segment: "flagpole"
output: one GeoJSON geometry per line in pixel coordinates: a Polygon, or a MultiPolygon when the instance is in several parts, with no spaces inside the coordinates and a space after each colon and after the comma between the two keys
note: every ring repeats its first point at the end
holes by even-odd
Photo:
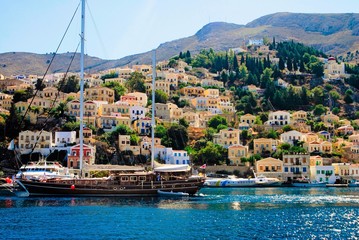
{"type": "Polygon", "coordinates": [[[151,168],[154,169],[154,150],[155,152],[154,141],[155,123],[155,87],[156,69],[156,51],[154,48],[153,52],[152,61],[152,107],[151,126],[151,168]]]}

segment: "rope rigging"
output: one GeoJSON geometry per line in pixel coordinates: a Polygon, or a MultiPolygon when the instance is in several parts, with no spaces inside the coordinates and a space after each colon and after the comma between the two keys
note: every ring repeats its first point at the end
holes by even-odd
{"type": "MultiPolygon", "coordinates": [[[[40,87],[43,83],[44,79],[53,63],[55,58],[70,27],[77,12],[81,2],[80,1],[76,8],[66,29],[54,53],[42,78],[43,79],[39,79],[40,87]]],[[[26,116],[30,110],[33,102],[39,91],[39,88],[36,88],[36,90],[25,112],[22,117],[20,122],[20,126],[22,125],[24,121],[26,116]]],[[[31,160],[31,156],[36,147],[44,128],[47,124],[48,123],[49,115],[48,115],[45,120],[38,135],[34,145],[31,150],[29,154],[31,160]]],[[[61,83],[60,87],[62,86],[65,80],[70,69],[77,52],[78,48],[80,44],[78,44],[76,49],[71,58],[69,65],[65,74],[62,80],[61,79],[61,83]]],[[[55,97],[50,106],[51,110],[54,106],[56,102],[60,92],[60,88],[58,88],[58,92],[55,97]]],[[[18,155],[17,157],[16,155],[17,165],[19,161],[22,164],[21,160],[18,155]]],[[[19,154],[14,154],[17,155],[19,154]]]]}

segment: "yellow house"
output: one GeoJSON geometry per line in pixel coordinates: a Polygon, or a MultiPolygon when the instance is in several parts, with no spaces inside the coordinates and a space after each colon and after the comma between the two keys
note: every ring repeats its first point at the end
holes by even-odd
{"type": "Polygon", "coordinates": [[[133,69],[126,67],[128,68],[122,68],[118,69],[118,76],[121,78],[127,79],[131,77],[131,75],[134,71],[133,69]]]}
{"type": "Polygon", "coordinates": [[[260,154],[268,152],[268,153],[272,153],[276,148],[278,144],[278,141],[274,139],[268,138],[259,138],[253,140],[254,154],[260,154]]]}
{"type": "Polygon", "coordinates": [[[131,145],[130,139],[130,135],[119,135],[119,147],[120,151],[130,151],[134,154],[132,155],[140,155],[141,153],[140,146],[136,145],[131,145]]]}
{"type": "Polygon", "coordinates": [[[100,128],[103,128],[104,131],[113,131],[117,126],[121,125],[125,125],[131,128],[132,128],[131,123],[131,119],[128,117],[124,117],[119,114],[115,114],[111,115],[102,115],[102,116],[98,118],[98,122],[97,126],[100,128]]]}
{"type": "Polygon", "coordinates": [[[240,122],[243,123],[247,123],[250,125],[248,126],[253,126],[256,119],[256,116],[255,116],[251,114],[246,114],[240,117],[240,122]]]}
{"type": "Polygon", "coordinates": [[[52,146],[52,132],[42,131],[35,131],[35,132],[26,130],[28,131],[23,131],[19,133],[19,148],[22,154],[29,153],[34,149],[34,152],[39,152],[43,154],[49,154],[50,147],[52,146]]]}
{"type": "Polygon", "coordinates": [[[176,73],[166,73],[165,76],[165,81],[170,83],[171,86],[176,87],[178,86],[178,74],[176,73]]]}
{"type": "Polygon", "coordinates": [[[213,98],[211,97],[207,99],[207,107],[210,112],[211,110],[212,109],[218,109],[219,101],[219,99],[217,98],[213,98]]]}
{"type": "Polygon", "coordinates": [[[10,110],[12,102],[13,96],[8,94],[2,93],[0,93],[0,107],[7,110],[10,110]]]}
{"type": "Polygon", "coordinates": [[[219,133],[214,135],[213,138],[213,142],[226,148],[230,147],[229,146],[241,144],[239,139],[240,135],[240,131],[237,129],[229,128],[227,129],[221,129],[219,133]]]}
{"type": "Polygon", "coordinates": [[[204,90],[204,96],[207,97],[211,98],[215,98],[219,97],[219,89],[208,89],[204,90]]]}
{"type": "Polygon", "coordinates": [[[307,112],[301,110],[299,111],[293,112],[291,116],[293,121],[296,122],[305,122],[307,119],[307,112]]]}
{"type": "Polygon", "coordinates": [[[111,115],[113,113],[120,113],[122,116],[127,115],[129,116],[129,111],[130,107],[128,102],[126,102],[118,101],[118,102],[110,104],[103,104],[102,106],[102,110],[103,114],[107,115],[111,115]]]}
{"type": "Polygon", "coordinates": [[[230,101],[230,97],[226,96],[220,96],[219,99],[218,104],[218,108],[223,112],[231,113],[235,112],[235,108],[233,103],[230,101]]]}
{"type": "Polygon", "coordinates": [[[349,137],[349,141],[353,143],[353,145],[359,145],[359,134],[355,134],[350,136],[349,137]]]}
{"type": "MultiPolygon", "coordinates": [[[[146,94],[147,93],[137,92],[132,92],[134,93],[129,93],[125,96],[129,96],[134,97],[137,102],[138,102],[138,106],[146,107],[147,106],[148,98],[146,94]]],[[[122,100],[122,97],[121,98],[122,100]]]]}
{"type": "Polygon", "coordinates": [[[40,92],[40,96],[43,98],[48,99],[53,99],[57,98],[57,100],[65,100],[67,96],[66,95],[65,93],[59,91],[57,88],[53,87],[47,87],[43,89],[44,90],[40,92]]]}
{"type": "Polygon", "coordinates": [[[27,101],[29,105],[32,100],[32,102],[31,106],[35,106],[40,108],[41,110],[45,109],[49,109],[53,107],[55,107],[58,105],[55,103],[53,103],[53,100],[41,98],[39,97],[34,97],[36,98],[31,98],[27,100],[27,101]]]}
{"type": "Polygon", "coordinates": [[[18,112],[20,116],[24,116],[26,112],[25,120],[27,120],[32,124],[36,124],[39,113],[33,112],[35,111],[27,110],[30,103],[20,101],[16,103],[15,104],[15,108],[17,112],[18,112]]]}
{"type": "Polygon", "coordinates": [[[150,65],[133,65],[132,68],[134,71],[142,73],[144,76],[148,74],[152,73],[152,66],[150,65]]]}
{"type": "Polygon", "coordinates": [[[264,175],[268,177],[274,177],[279,178],[279,179],[283,177],[283,161],[270,157],[257,161],[255,166],[257,174],[262,175],[264,175]]]}
{"type": "Polygon", "coordinates": [[[176,104],[170,103],[162,104],[164,103],[155,103],[155,116],[161,119],[166,120],[178,120],[181,118],[182,118],[183,113],[183,109],[179,108],[176,104]]]}
{"type": "Polygon", "coordinates": [[[239,144],[235,145],[232,145],[228,147],[228,158],[230,161],[232,165],[237,165],[241,164],[241,158],[246,157],[247,157],[248,153],[248,146],[244,146],[239,144]]]}
{"type": "MultiPolygon", "coordinates": [[[[101,112],[101,111],[98,105],[93,101],[89,100],[84,102],[84,119],[86,118],[99,116],[101,112]]],[[[67,114],[71,116],[80,117],[80,103],[78,100],[74,100],[69,102],[68,101],[67,108],[68,106],[67,114]]]]}
{"type": "Polygon", "coordinates": [[[306,133],[304,136],[304,141],[308,143],[311,142],[315,142],[319,141],[319,138],[317,134],[310,132],[311,133],[306,133]]]}
{"type": "Polygon", "coordinates": [[[315,141],[313,142],[306,142],[303,144],[303,148],[308,152],[310,153],[314,152],[331,153],[332,151],[332,143],[327,141],[321,141],[323,142],[315,141]]]}
{"type": "Polygon", "coordinates": [[[111,88],[97,86],[95,87],[85,89],[85,93],[86,99],[91,100],[106,101],[109,103],[113,103],[114,101],[114,90],[110,89],[111,88]]]}
{"type": "Polygon", "coordinates": [[[94,143],[95,139],[94,141],[93,136],[92,129],[88,128],[89,127],[84,127],[83,130],[83,139],[85,144],[90,144],[94,143]]]}
{"type": "Polygon", "coordinates": [[[18,90],[26,90],[27,88],[31,88],[33,87],[29,84],[25,83],[20,83],[22,84],[16,85],[7,86],[6,89],[9,92],[14,92],[18,90]]]}
{"type": "Polygon", "coordinates": [[[180,91],[181,95],[188,97],[193,97],[204,96],[204,93],[205,89],[201,87],[186,86],[186,87],[181,88],[180,91]]]}
{"type": "MultiPolygon", "coordinates": [[[[155,83],[155,88],[156,90],[160,90],[167,94],[169,96],[171,95],[171,91],[170,89],[171,83],[164,80],[157,80],[155,83]]],[[[146,92],[147,94],[147,90],[146,88],[146,92]]]]}
{"type": "Polygon", "coordinates": [[[332,163],[332,165],[334,168],[335,175],[338,175],[343,177],[344,176],[349,176],[350,174],[350,164],[346,163],[332,163]]]}
{"type": "Polygon", "coordinates": [[[191,111],[187,111],[189,112],[182,113],[184,114],[182,115],[184,119],[188,122],[190,126],[195,127],[199,127],[199,114],[191,111]]]}

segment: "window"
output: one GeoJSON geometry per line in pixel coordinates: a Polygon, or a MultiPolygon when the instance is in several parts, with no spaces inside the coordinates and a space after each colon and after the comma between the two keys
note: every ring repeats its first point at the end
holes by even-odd
{"type": "Polygon", "coordinates": [[[286,172],[288,172],[288,167],[285,167],[284,170],[286,172]]]}
{"type": "Polygon", "coordinates": [[[303,167],[303,172],[307,172],[307,171],[306,167],[303,167]]]}

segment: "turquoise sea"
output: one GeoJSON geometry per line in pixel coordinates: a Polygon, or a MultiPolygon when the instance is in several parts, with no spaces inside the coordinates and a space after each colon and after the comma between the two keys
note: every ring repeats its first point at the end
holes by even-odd
{"type": "Polygon", "coordinates": [[[251,188],[241,189],[237,188],[215,189],[203,188],[200,192],[200,196],[181,198],[135,198],[131,199],[115,198],[30,198],[0,197],[0,239],[157,239],[307,239],[359,239],[359,188],[316,188],[310,189],[302,188],[251,188]]]}

